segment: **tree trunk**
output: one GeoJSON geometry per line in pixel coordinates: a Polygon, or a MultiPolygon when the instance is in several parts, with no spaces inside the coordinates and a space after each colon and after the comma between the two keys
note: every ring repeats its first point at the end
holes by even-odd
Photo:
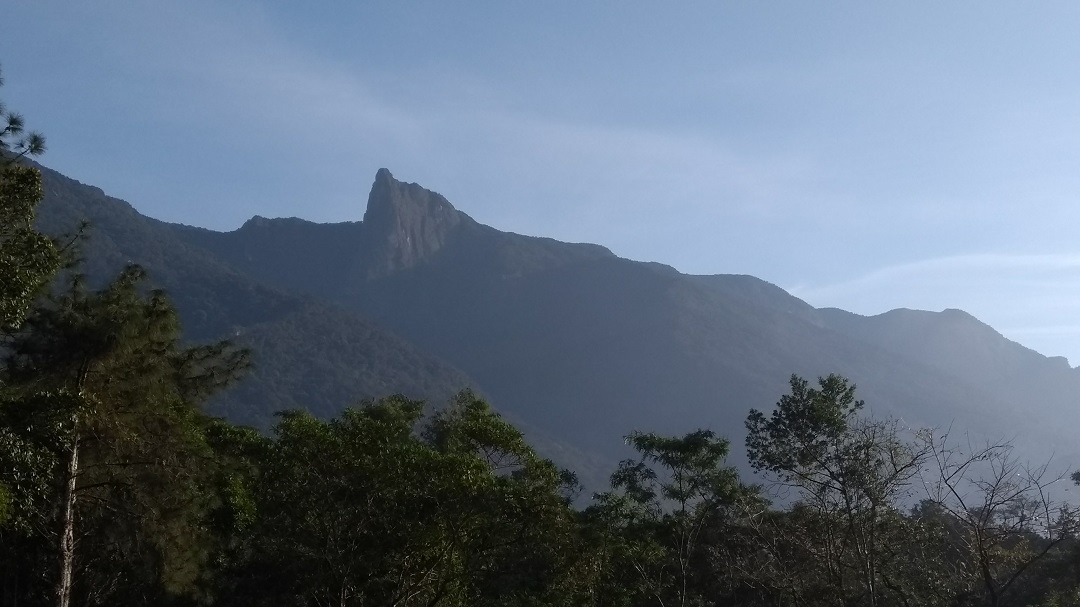
{"type": "Polygon", "coordinates": [[[62,497],[60,517],[59,561],[59,574],[55,590],[56,602],[56,607],[69,607],[72,593],[75,546],[75,539],[74,535],[75,519],[76,484],[79,461],[79,443],[77,434],[72,440],[66,468],[66,474],[62,497]]]}

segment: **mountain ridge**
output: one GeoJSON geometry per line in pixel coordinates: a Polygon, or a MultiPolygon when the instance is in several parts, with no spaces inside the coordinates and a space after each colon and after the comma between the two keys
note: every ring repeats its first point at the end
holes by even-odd
{"type": "Polygon", "coordinates": [[[254,353],[255,368],[250,376],[213,404],[213,412],[230,415],[235,421],[266,428],[279,409],[306,408],[322,416],[332,416],[349,404],[395,391],[441,403],[461,388],[478,386],[460,370],[423,352],[397,335],[333,304],[255,280],[197,243],[214,231],[142,217],[129,203],[106,195],[102,190],[70,179],[42,166],[45,198],[38,210],[37,227],[51,234],[70,232],[84,219],[90,222],[88,234],[81,246],[82,268],[93,284],[103,284],[129,263],[138,263],[148,269],[152,285],[167,290],[180,314],[186,338],[195,342],[231,338],[241,345],[262,344],[254,353]],[[334,354],[325,358],[291,356],[282,350],[300,344],[334,354]],[[334,379],[310,389],[305,385],[314,376],[334,379]],[[323,332],[312,332],[299,339],[300,327],[324,326],[323,332]]]}
{"type": "MultiPolygon", "coordinates": [[[[726,390],[731,399],[766,408],[783,390],[782,384],[791,371],[811,376],[835,371],[856,376],[882,409],[900,410],[897,399],[880,398],[882,392],[905,393],[902,388],[868,367],[866,360],[935,377],[930,382],[958,412],[966,394],[985,404],[979,418],[1009,418],[1009,401],[1028,389],[1012,390],[994,377],[1013,377],[1008,373],[977,377],[978,365],[945,365],[945,353],[928,361],[927,352],[892,343],[898,336],[870,338],[867,330],[884,330],[878,320],[869,320],[868,329],[838,320],[760,278],[734,275],[686,276],[667,266],[618,258],[606,250],[501,232],[470,220],[420,263],[350,285],[334,280],[334,288],[317,294],[364,313],[443,357],[454,360],[491,390],[496,400],[526,402],[525,412],[552,408],[550,401],[574,400],[572,395],[548,388],[548,399],[524,394],[523,385],[536,392],[591,365],[602,367],[609,378],[606,388],[616,384],[638,385],[637,390],[621,390],[625,400],[650,392],[642,382],[664,383],[691,402],[698,420],[708,408],[704,394],[681,391],[679,385],[701,383],[703,376],[686,370],[702,363],[669,339],[672,334],[697,353],[721,350],[716,343],[726,340],[731,347],[712,356],[727,366],[726,377],[734,383],[754,374],[763,383],[764,368],[771,367],[769,384],[776,386],[769,401],[764,391],[726,390]],[[621,351],[651,349],[678,363],[659,374],[646,359],[629,360],[621,351]],[[570,320],[606,297],[608,303],[591,312],[591,319],[561,333],[548,324],[548,316],[570,320]],[[637,316],[620,309],[627,302],[653,309],[637,316]],[[561,366],[561,372],[521,372],[530,366],[561,366]],[[494,354],[469,346],[470,340],[493,345],[494,354]],[[528,344],[522,356],[506,342],[528,344]],[[861,352],[851,341],[873,347],[873,352],[861,352]],[[828,347],[806,349],[805,345],[819,342],[828,347]],[[696,339],[709,326],[711,338],[696,339]],[[622,366],[603,362],[621,357],[622,366]],[[785,350],[807,349],[796,357],[785,350]],[[436,292],[444,301],[428,300],[436,292]],[[654,326],[667,315],[665,327],[654,326]],[[889,390],[874,388],[891,383],[889,390]]],[[[552,417],[588,428],[619,414],[616,406],[590,405],[600,412],[591,419],[568,406],[552,417]]],[[[605,389],[579,376],[572,382],[587,394],[602,394],[605,389]]],[[[722,419],[729,433],[737,434],[743,412],[722,419]]],[[[636,427],[667,422],[655,416],[628,417],[636,427]]],[[[928,312],[912,320],[943,319],[952,314],[928,312]]],[[[380,204],[378,176],[368,204],[380,204]]],[[[955,333],[934,346],[940,350],[963,335],[955,333]]],[[[1069,372],[1067,380],[1058,374],[1054,381],[1075,384],[1078,374],[1069,372]]],[[[923,389],[920,400],[931,400],[933,390],[923,389]]],[[[924,414],[926,421],[942,421],[940,417],[924,414]]],[[[713,381],[717,394],[725,391],[713,381]]]]}
{"type": "MultiPolygon", "coordinates": [[[[964,312],[887,313],[870,317],[815,308],[771,283],[746,275],[689,276],[662,264],[621,259],[602,246],[503,232],[477,222],[435,192],[398,180],[385,168],[376,174],[362,221],[321,224],[303,220],[254,217],[235,231],[221,232],[138,218],[132,207],[102,227],[112,243],[138,261],[147,260],[178,288],[194,289],[211,309],[234,309],[232,320],[282,294],[371,326],[372,334],[397,336],[430,364],[461,372],[412,377],[385,360],[382,370],[405,382],[444,384],[452,377],[479,388],[509,417],[570,450],[608,463],[621,454],[621,436],[634,429],[677,433],[708,425],[738,444],[749,408],[768,409],[785,390],[791,373],[812,377],[837,372],[854,380],[874,413],[897,415],[916,425],[946,425],[960,418],[976,433],[1031,432],[1080,424],[1072,396],[1080,392],[1080,373],[1010,341],[964,312]],[[222,302],[193,275],[169,267],[183,257],[248,286],[255,301],[222,302]]],[[[303,388],[303,377],[290,388],[269,386],[266,392],[300,391],[291,400],[327,416],[346,404],[303,388]]],[[[345,321],[326,323],[298,312],[291,332],[328,344],[345,321]]],[[[307,381],[333,383],[347,370],[328,360],[307,381]]],[[[1044,446],[1074,449],[1066,432],[1055,432],[1044,446]]],[[[183,294],[178,304],[185,319],[203,313],[183,294]]],[[[268,338],[262,346],[282,354],[287,348],[268,338]]],[[[47,201],[42,213],[49,216],[65,205],[47,201]]],[[[304,348],[306,359],[319,358],[320,347],[304,348]]],[[[356,361],[365,346],[356,341],[356,361]]]]}

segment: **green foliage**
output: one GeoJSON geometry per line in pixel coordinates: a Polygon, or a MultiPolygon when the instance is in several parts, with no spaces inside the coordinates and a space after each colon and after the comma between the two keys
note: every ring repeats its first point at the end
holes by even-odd
{"type": "Polygon", "coordinates": [[[60,256],[57,248],[51,240],[33,229],[34,209],[41,199],[41,177],[36,169],[13,165],[0,170],[0,330],[9,331],[18,327],[28,312],[33,301],[60,266],[60,256]]]}
{"type": "Polygon", "coordinates": [[[666,437],[649,433],[633,433],[626,439],[641,455],[640,460],[625,460],[611,477],[613,491],[597,495],[596,505],[586,514],[605,529],[601,536],[609,547],[611,574],[607,581],[610,586],[621,588],[630,602],[650,597],[662,604],[700,604],[704,599],[695,589],[694,577],[700,570],[696,564],[705,558],[701,540],[708,527],[727,524],[756,501],[756,489],[742,485],[734,468],[725,465],[730,443],[706,430],[699,430],[680,437],[666,437]]]}
{"type": "Polygon", "coordinates": [[[105,288],[90,293],[76,277],[69,289],[33,311],[11,346],[5,373],[7,386],[0,437],[14,447],[6,451],[7,466],[0,468],[0,482],[14,489],[19,501],[13,529],[26,541],[48,546],[67,533],[78,538],[77,550],[58,554],[58,570],[81,572],[69,591],[76,603],[150,601],[146,588],[158,588],[157,599],[193,588],[204,539],[196,532],[205,497],[200,483],[209,453],[203,434],[200,401],[241,371],[245,355],[224,345],[189,348],[180,347],[177,315],[162,292],[142,292],[143,271],[131,267],[105,288]],[[121,580],[115,577],[118,570],[127,571],[121,580]],[[54,518],[55,511],[71,513],[54,518]]]}
{"type": "Polygon", "coordinates": [[[835,374],[819,380],[819,388],[812,388],[806,380],[795,376],[790,379],[791,394],[783,395],[769,419],[760,411],[752,409],[747,421],[748,436],[746,444],[749,458],[754,468],[779,474],[789,481],[796,481],[806,475],[808,471],[821,463],[844,437],[855,413],[865,404],[854,399],[855,386],[835,374]]]}
{"type": "Polygon", "coordinates": [[[51,240],[34,229],[35,210],[43,197],[40,172],[15,162],[24,155],[37,155],[44,152],[44,139],[38,132],[24,133],[24,121],[20,114],[8,111],[0,101],[0,119],[4,124],[0,131],[0,331],[11,331],[18,327],[28,312],[33,301],[59,268],[60,256],[57,248],[51,240]]]}
{"type": "Polygon", "coordinates": [[[1067,591],[1059,591],[1053,593],[1040,603],[1040,607],[1080,607],[1080,587],[1067,591]]]}
{"type": "Polygon", "coordinates": [[[773,585],[799,597],[832,596],[850,604],[932,604],[941,598],[941,588],[921,576],[910,577],[919,570],[934,571],[940,569],[939,553],[923,551],[912,539],[925,535],[927,530],[899,513],[912,479],[918,475],[930,451],[904,439],[897,422],[868,420],[856,416],[864,403],[855,399],[855,387],[837,374],[819,379],[817,389],[795,375],[790,380],[791,393],[783,396],[769,418],[755,409],[748,414],[746,444],[751,466],[768,474],[782,486],[796,491],[798,500],[782,524],[759,529],[762,539],[774,548],[773,585]]]}
{"type": "Polygon", "coordinates": [[[511,604],[513,599],[556,591],[554,582],[570,554],[559,549],[572,533],[572,513],[561,492],[563,478],[550,462],[538,458],[517,430],[503,421],[471,393],[461,393],[452,405],[424,424],[422,403],[397,396],[346,410],[339,418],[326,423],[298,410],[282,414],[252,487],[257,516],[245,535],[243,550],[230,566],[229,577],[243,581],[225,590],[229,604],[277,604],[284,599],[299,604],[469,604],[511,604]]]}
{"type": "MultiPolygon", "coordinates": [[[[224,342],[185,346],[171,298],[146,286],[145,271],[131,266],[112,279],[111,262],[128,257],[116,241],[97,247],[89,260],[97,290],[80,276],[41,299],[63,256],[54,242],[33,228],[42,192],[41,174],[19,162],[44,150],[44,139],[0,103],[0,320],[6,362],[0,376],[0,605],[356,605],[495,606],[794,605],[803,606],[1076,605],[1079,585],[1075,513],[1048,501],[1043,468],[1020,468],[1004,444],[959,459],[940,443],[910,441],[895,422],[861,418],[854,385],[833,374],[814,386],[796,376],[770,416],[751,409],[746,446],[752,466],[795,498],[777,510],[726,463],[731,445],[708,429],[673,437],[637,432],[626,438],[640,457],[622,462],[588,510],[574,510],[576,477],[538,456],[521,433],[470,391],[457,394],[448,407],[427,416],[422,402],[399,395],[355,406],[328,420],[296,408],[280,414],[271,436],[204,415],[202,406],[247,369],[247,353],[224,342]],[[936,493],[905,515],[908,485],[932,451],[937,465],[936,493]]],[[[339,310],[265,289],[191,250],[164,245],[173,232],[132,224],[133,211],[113,205],[90,205],[122,227],[116,240],[172,262],[159,267],[195,320],[199,340],[228,331],[263,347],[265,370],[246,392],[251,421],[262,421],[254,411],[337,402],[349,393],[387,393],[404,386],[431,395],[465,378],[339,310]],[[191,288],[190,275],[214,275],[191,288]]],[[[547,302],[591,301],[590,315],[567,313],[569,331],[589,344],[630,324],[591,297],[598,284],[617,302],[669,296],[668,273],[649,271],[626,283],[611,279],[618,265],[602,250],[568,252],[540,240],[505,257],[481,249],[457,252],[486,260],[488,273],[477,278],[471,265],[435,290],[416,282],[405,301],[379,303],[384,312],[436,303],[424,319],[469,318],[489,324],[516,294],[493,287],[556,262],[586,290],[547,302]]],[[[549,337],[551,309],[545,304],[538,323],[502,313],[502,329],[550,346],[550,351],[498,351],[500,369],[514,356],[559,360],[569,374],[587,368],[549,337]]],[[[331,296],[343,286],[352,299],[380,298],[326,270],[315,276],[289,246],[283,261],[302,273],[289,288],[316,285],[331,296]]],[[[658,386],[651,373],[658,357],[688,368],[677,351],[622,347],[649,357],[625,388],[637,396],[658,386]]],[[[337,260],[354,250],[355,225],[336,233],[337,260]]],[[[458,345],[474,326],[464,322],[434,342],[458,345]]],[[[447,323],[436,319],[413,333],[446,331],[447,323]]],[[[276,236],[259,244],[283,251],[276,236]]]]}
{"type": "MultiPolygon", "coordinates": [[[[298,410],[281,413],[271,436],[198,415],[190,405],[211,392],[238,366],[224,347],[176,349],[167,305],[139,291],[137,270],[97,293],[74,290],[33,316],[8,368],[13,386],[0,433],[10,516],[0,530],[5,599],[46,596],[55,540],[56,480],[75,436],[84,439],[78,498],[81,531],[75,597],[84,604],[379,605],[485,606],[552,605],[640,606],[649,605],[964,605],[978,599],[961,585],[963,522],[931,500],[905,515],[898,507],[908,465],[921,459],[893,425],[857,417],[853,388],[838,377],[823,391],[799,381],[771,419],[752,411],[759,464],[766,453],[777,477],[800,491],[800,499],[783,510],[771,509],[756,487],[743,485],[726,461],[730,444],[707,429],[676,437],[634,432],[627,439],[641,457],[623,462],[612,476],[612,487],[581,513],[572,508],[573,477],[536,455],[523,436],[472,393],[462,392],[447,407],[427,417],[422,402],[398,396],[363,403],[328,421],[298,410]],[[155,461],[110,469],[109,458],[135,456],[155,461]],[[795,431],[794,418],[805,420],[816,432],[795,431]]],[[[1008,604],[1070,604],[1073,589],[1064,559],[1039,567],[1008,604]]]]}
{"type": "MultiPolygon", "coordinates": [[[[21,114],[7,109],[4,104],[0,101],[0,123],[4,124],[0,131],[0,157],[7,163],[26,155],[36,156],[45,152],[45,138],[41,133],[34,131],[25,132],[25,120],[21,114]]],[[[0,76],[0,87],[3,83],[3,78],[0,76]]]]}

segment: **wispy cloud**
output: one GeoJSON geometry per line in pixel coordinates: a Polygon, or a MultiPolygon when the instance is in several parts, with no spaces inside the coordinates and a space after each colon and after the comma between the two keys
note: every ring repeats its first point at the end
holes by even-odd
{"type": "Polygon", "coordinates": [[[632,242],[651,232],[669,235],[711,222],[733,221],[736,217],[765,222],[784,212],[777,202],[808,191],[807,182],[816,171],[808,159],[781,149],[769,155],[749,155],[732,142],[711,137],[615,123],[599,124],[556,115],[537,104],[523,104],[505,84],[456,67],[433,73],[395,75],[385,66],[350,63],[315,54],[281,34],[273,20],[252,3],[227,5],[193,1],[179,8],[111,6],[112,20],[88,11],[70,18],[110,22],[95,38],[109,59],[111,94],[126,101],[125,119],[135,118],[166,140],[148,150],[162,164],[169,153],[182,157],[193,174],[207,174],[206,184],[176,182],[176,172],[137,170],[143,188],[134,190],[134,204],[161,218],[178,219],[186,213],[179,197],[216,200],[215,215],[202,220],[214,227],[232,227],[251,214],[299,214],[315,220],[358,219],[367,180],[380,165],[460,199],[479,218],[508,229],[571,239],[632,242]],[[155,201],[153,179],[163,182],[157,190],[172,192],[169,200],[155,201]]]}
{"type": "MultiPolygon", "coordinates": [[[[342,38],[323,48],[296,32],[327,25],[314,13],[297,14],[252,0],[223,3],[195,0],[181,4],[79,3],[63,10],[22,2],[12,20],[33,24],[0,39],[0,47],[18,49],[40,95],[33,126],[57,135],[48,162],[126,198],[148,215],[218,228],[233,228],[251,215],[297,215],[319,221],[358,220],[374,169],[386,165],[400,177],[436,189],[481,221],[515,231],[605,244],[624,256],[669,262],[684,270],[748,272],[784,284],[812,303],[874,314],[894,307],[963,308],[1049,354],[1075,349],[1062,336],[1080,314],[1080,255],[949,255],[970,250],[1021,249],[1067,250],[1075,240],[1076,194],[1080,185],[1069,128],[1080,122],[1074,90],[1051,78],[1042,87],[1063,91],[1050,97],[1026,76],[1035,63],[1002,79],[998,68],[973,73],[963,61],[937,71],[911,59],[905,31],[895,30],[896,52],[876,52],[879,36],[866,30],[867,52],[806,53],[771,45],[749,61],[701,44],[723,61],[709,61],[674,47],[651,71],[626,68],[613,78],[598,54],[589,72],[546,65],[531,48],[513,48],[540,67],[534,80],[508,69],[488,71],[467,53],[457,55],[423,39],[398,66],[366,58],[378,45],[342,38]],[[928,259],[865,271],[917,251],[928,259]]],[[[943,50],[953,49],[954,30],[942,27],[943,50]]],[[[580,53],[606,50],[590,39],[580,53]]],[[[380,34],[370,25],[356,37],[380,34]]]]}

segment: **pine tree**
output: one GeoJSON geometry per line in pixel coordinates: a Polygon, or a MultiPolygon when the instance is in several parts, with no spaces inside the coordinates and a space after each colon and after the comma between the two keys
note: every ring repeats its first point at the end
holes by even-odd
{"type": "Polygon", "coordinates": [[[90,604],[152,596],[149,587],[165,593],[183,588],[195,579],[187,551],[193,538],[187,530],[198,513],[199,475],[209,453],[201,427],[206,421],[198,407],[204,399],[237,375],[246,364],[246,353],[223,344],[191,348],[181,347],[178,317],[164,293],[142,289],[144,272],[131,266],[103,290],[91,293],[77,277],[67,291],[31,313],[21,334],[13,342],[7,366],[10,393],[4,416],[7,428],[29,448],[52,458],[48,507],[58,513],[51,532],[56,545],[55,605],[90,604]]]}
{"type": "Polygon", "coordinates": [[[35,298],[60,266],[60,255],[53,241],[33,228],[35,210],[42,197],[40,172],[19,162],[22,157],[39,155],[45,151],[45,141],[43,136],[35,132],[25,133],[23,116],[5,109],[4,103],[0,101],[0,175],[0,331],[9,332],[20,325],[35,298]]]}

